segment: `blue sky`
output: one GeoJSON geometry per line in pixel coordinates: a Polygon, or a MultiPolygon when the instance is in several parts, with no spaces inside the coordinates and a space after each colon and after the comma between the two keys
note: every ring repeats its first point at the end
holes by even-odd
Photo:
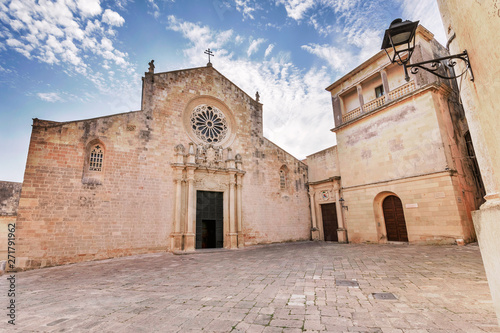
{"type": "Polygon", "coordinates": [[[212,60],[214,67],[253,97],[258,89],[264,108],[264,135],[296,157],[301,158],[335,144],[335,135],[329,131],[334,126],[330,97],[325,88],[379,50],[383,32],[394,18],[418,20],[444,45],[445,41],[443,26],[435,0],[271,0],[265,1],[243,0],[146,0],[142,1],[112,0],[67,0],[55,1],[0,0],[0,180],[22,181],[31,131],[32,118],[60,121],[83,119],[140,109],[141,79],[151,59],[155,59],[156,73],[206,65],[207,58],[203,51],[210,47],[216,55],[212,60]]]}

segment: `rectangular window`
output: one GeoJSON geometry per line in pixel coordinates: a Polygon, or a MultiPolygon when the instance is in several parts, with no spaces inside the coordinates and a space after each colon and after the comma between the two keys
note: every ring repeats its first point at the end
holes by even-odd
{"type": "Polygon", "coordinates": [[[378,98],[384,95],[384,90],[383,85],[381,85],[375,88],[375,92],[376,98],[378,98]]]}

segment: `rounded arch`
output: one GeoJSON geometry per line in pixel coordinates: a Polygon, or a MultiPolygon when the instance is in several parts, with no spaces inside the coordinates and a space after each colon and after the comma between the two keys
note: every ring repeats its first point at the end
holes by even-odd
{"type": "Polygon", "coordinates": [[[106,145],[100,138],[94,138],[89,140],[85,146],[82,177],[82,182],[88,184],[102,184],[105,167],[107,158],[106,145]]]}
{"type": "MultiPolygon", "coordinates": [[[[401,205],[397,212],[400,216],[402,212],[402,202],[398,195],[391,191],[383,191],[376,195],[373,201],[373,206],[376,225],[377,234],[379,243],[383,243],[394,240],[391,237],[392,235],[388,237],[386,218],[384,214],[384,202],[387,198],[392,197],[397,198],[397,199],[401,205]]],[[[408,241],[408,237],[406,228],[404,230],[406,237],[406,241],[408,241]]],[[[403,214],[403,220],[404,218],[404,212],[403,214]]],[[[406,221],[404,225],[406,226],[406,221]]],[[[391,228],[391,225],[388,226],[391,228]]]]}
{"type": "Polygon", "coordinates": [[[373,204],[374,208],[375,220],[377,224],[377,231],[379,242],[396,241],[408,242],[408,235],[402,202],[398,195],[395,192],[385,191],[376,195],[373,204]]]}

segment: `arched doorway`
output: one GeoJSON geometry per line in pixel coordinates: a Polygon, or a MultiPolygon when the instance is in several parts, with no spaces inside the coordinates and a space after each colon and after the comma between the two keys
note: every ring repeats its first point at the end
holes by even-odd
{"type": "Polygon", "coordinates": [[[402,203],[400,199],[397,196],[391,195],[385,198],[382,205],[388,241],[393,241],[408,242],[408,238],[402,203]]]}

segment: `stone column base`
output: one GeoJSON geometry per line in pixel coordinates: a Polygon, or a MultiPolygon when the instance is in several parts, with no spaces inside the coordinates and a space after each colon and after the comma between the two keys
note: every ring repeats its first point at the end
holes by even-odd
{"type": "Polygon", "coordinates": [[[191,233],[187,233],[183,235],[184,237],[184,251],[194,251],[195,249],[195,234],[191,233]]]}
{"type": "Polygon", "coordinates": [[[226,235],[228,239],[228,248],[232,249],[233,248],[237,248],[238,246],[238,234],[236,233],[230,233],[226,235]]]}
{"type": "Polygon", "coordinates": [[[346,229],[339,229],[341,228],[337,229],[338,241],[338,243],[347,243],[347,233],[346,229]]]}
{"type": "Polygon", "coordinates": [[[320,234],[319,230],[315,229],[317,230],[311,230],[311,239],[315,241],[321,240],[320,239],[320,234]]]}
{"type": "Polygon", "coordinates": [[[239,248],[243,248],[244,246],[244,237],[243,233],[238,233],[237,238],[238,249],[239,248]]]}
{"type": "Polygon", "coordinates": [[[487,278],[489,285],[495,311],[500,325],[500,278],[499,280],[500,273],[500,205],[497,205],[472,212],[473,221],[477,236],[481,254],[487,278]]]}
{"type": "Polygon", "coordinates": [[[182,250],[182,234],[180,233],[172,233],[170,237],[171,245],[170,244],[170,249],[173,251],[178,251],[182,250]]]}

